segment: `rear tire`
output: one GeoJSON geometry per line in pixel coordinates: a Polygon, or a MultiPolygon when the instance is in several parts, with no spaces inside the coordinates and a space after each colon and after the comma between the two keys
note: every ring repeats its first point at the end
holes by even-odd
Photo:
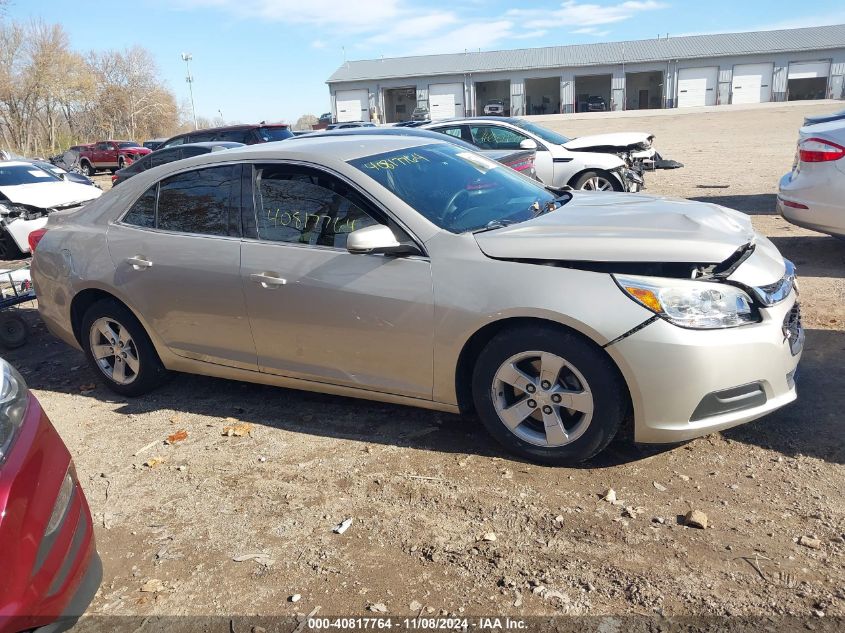
{"type": "Polygon", "coordinates": [[[571,465],[591,458],[603,450],[615,436],[627,410],[625,386],[611,362],[596,346],[576,333],[549,326],[511,328],[495,336],[480,353],[473,370],[472,389],[476,412],[489,433],[510,452],[533,461],[553,465],[571,465]]]}
{"type": "Polygon", "coordinates": [[[29,336],[29,326],[20,316],[14,315],[5,315],[0,318],[0,344],[9,349],[19,348],[25,344],[29,336]]]}
{"type": "Polygon", "coordinates": [[[81,340],[87,359],[102,382],[111,390],[121,395],[135,397],[148,393],[163,383],[169,375],[143,327],[131,311],[122,304],[113,299],[103,299],[92,305],[85,313],[82,320],[81,340]]]}
{"type": "Polygon", "coordinates": [[[587,171],[577,178],[572,185],[573,189],[577,190],[596,191],[623,191],[622,185],[618,180],[607,173],[599,170],[594,171],[587,171]]]}
{"type": "Polygon", "coordinates": [[[92,165],[87,161],[81,161],[80,164],[80,169],[83,175],[90,177],[95,175],[95,171],[92,165]]]}

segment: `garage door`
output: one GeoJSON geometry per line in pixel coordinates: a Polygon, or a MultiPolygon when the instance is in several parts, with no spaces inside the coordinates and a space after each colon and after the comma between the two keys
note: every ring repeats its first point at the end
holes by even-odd
{"type": "Polygon", "coordinates": [[[732,104],[764,103],[771,101],[771,89],[773,66],[770,62],[762,64],[735,65],[733,70],[732,91],[732,104]]]}
{"type": "Polygon", "coordinates": [[[448,84],[431,84],[429,87],[429,97],[430,117],[432,121],[464,116],[464,85],[461,83],[450,83],[448,84]]]}
{"type": "Polygon", "coordinates": [[[364,89],[354,90],[338,91],[336,94],[336,102],[337,122],[366,121],[370,121],[369,108],[369,95],[368,90],[364,89]]]}
{"type": "Polygon", "coordinates": [[[700,68],[684,68],[679,70],[678,87],[678,107],[708,106],[716,104],[717,94],[718,67],[702,67],[700,68]]]}
{"type": "Polygon", "coordinates": [[[830,66],[830,61],[819,61],[815,62],[789,63],[788,79],[799,79],[826,78],[829,76],[830,66]]]}

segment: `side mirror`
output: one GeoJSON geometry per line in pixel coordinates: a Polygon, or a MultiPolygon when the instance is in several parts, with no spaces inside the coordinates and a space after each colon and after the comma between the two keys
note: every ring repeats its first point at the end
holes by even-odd
{"type": "Polygon", "coordinates": [[[352,254],[384,254],[403,255],[418,254],[417,249],[411,245],[399,243],[391,230],[388,226],[379,224],[352,231],[347,238],[347,251],[352,254]]]}
{"type": "Polygon", "coordinates": [[[519,148],[525,150],[537,150],[538,146],[536,142],[532,139],[525,139],[520,142],[519,148]]]}

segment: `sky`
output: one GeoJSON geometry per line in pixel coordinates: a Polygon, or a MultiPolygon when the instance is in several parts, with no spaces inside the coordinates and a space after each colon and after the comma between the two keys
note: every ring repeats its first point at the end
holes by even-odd
{"type": "Polygon", "coordinates": [[[329,110],[330,100],[326,79],[347,60],[439,53],[563,45],[684,35],[800,27],[845,23],[845,4],[840,0],[680,0],[537,0],[523,4],[493,0],[371,0],[362,3],[349,0],[135,0],[112,3],[102,9],[80,10],[80,4],[59,0],[11,0],[5,17],[18,20],[37,18],[64,26],[76,50],[123,49],[138,43],[152,51],[165,82],[176,94],[178,103],[187,103],[188,89],[182,52],[192,53],[191,68],[197,114],[211,119],[220,116],[229,122],[288,121],[293,123],[303,114],[320,114],[329,110]]]}

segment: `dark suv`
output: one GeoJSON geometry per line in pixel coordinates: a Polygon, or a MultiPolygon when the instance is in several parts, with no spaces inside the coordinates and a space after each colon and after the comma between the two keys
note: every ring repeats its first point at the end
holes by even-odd
{"type": "Polygon", "coordinates": [[[238,125],[197,130],[175,136],[164,142],[158,149],[163,149],[183,144],[216,141],[224,141],[242,143],[248,145],[288,139],[294,136],[288,124],[259,124],[238,125]]]}

